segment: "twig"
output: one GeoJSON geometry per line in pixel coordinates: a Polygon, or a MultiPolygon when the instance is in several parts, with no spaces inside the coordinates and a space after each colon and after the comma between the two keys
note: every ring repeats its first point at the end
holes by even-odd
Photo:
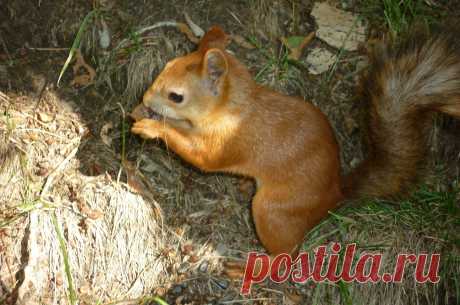
{"type": "Polygon", "coordinates": [[[1,91],[0,92],[0,100],[5,102],[9,104],[10,102],[10,100],[8,96],[1,91]]]}
{"type": "Polygon", "coordinates": [[[196,37],[200,38],[204,36],[205,32],[204,30],[195,23],[192,20],[186,12],[184,12],[184,16],[187,24],[190,29],[196,37]]]}
{"type": "MultiPolygon", "coordinates": [[[[141,29],[135,32],[134,35],[138,36],[141,35],[146,32],[157,28],[164,27],[176,27],[178,26],[178,22],[174,21],[163,21],[161,22],[155,23],[155,24],[141,29]]],[[[132,39],[130,38],[125,38],[113,49],[116,50],[117,50],[121,48],[128,42],[132,39]]]]}
{"type": "Polygon", "coordinates": [[[232,10],[227,9],[228,13],[242,26],[243,26],[243,24],[240,19],[236,16],[236,14],[231,11],[232,10]]]}
{"type": "Polygon", "coordinates": [[[13,60],[10,53],[4,40],[1,31],[0,33],[0,40],[2,44],[3,48],[5,52],[8,57],[9,61],[12,62],[13,60]]]}
{"type": "Polygon", "coordinates": [[[43,48],[39,47],[27,47],[27,49],[35,51],[54,51],[58,52],[63,51],[67,51],[71,48],[66,48],[64,47],[60,48],[44,47],[43,48]]]}
{"type": "Polygon", "coordinates": [[[40,194],[40,197],[43,198],[46,194],[52,183],[54,179],[59,173],[66,165],[76,154],[78,150],[78,146],[76,147],[75,147],[63,161],[49,174],[40,194]]]}
{"type": "Polygon", "coordinates": [[[49,81],[47,77],[46,80],[39,94],[37,101],[35,105],[34,110],[33,112],[36,113],[37,109],[38,109],[43,96],[43,94],[49,83],[49,81]]]}

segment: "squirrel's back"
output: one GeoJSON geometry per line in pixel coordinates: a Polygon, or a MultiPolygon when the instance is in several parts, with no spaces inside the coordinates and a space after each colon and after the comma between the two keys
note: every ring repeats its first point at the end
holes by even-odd
{"type": "Polygon", "coordinates": [[[416,173],[422,166],[427,150],[427,139],[432,123],[431,119],[433,111],[442,112],[460,118],[460,40],[458,36],[459,22],[447,31],[429,34],[426,30],[420,29],[414,31],[398,42],[387,42],[375,47],[370,57],[370,69],[361,81],[361,91],[364,98],[370,103],[367,127],[367,159],[347,176],[344,183],[344,192],[347,198],[356,198],[364,196],[381,197],[396,194],[405,188],[414,180],[416,173]]]}

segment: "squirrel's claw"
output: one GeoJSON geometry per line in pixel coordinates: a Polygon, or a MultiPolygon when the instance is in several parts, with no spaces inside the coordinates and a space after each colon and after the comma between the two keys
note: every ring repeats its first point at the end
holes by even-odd
{"type": "Polygon", "coordinates": [[[140,136],[145,139],[152,139],[156,138],[161,137],[161,127],[158,123],[157,121],[148,119],[143,119],[139,121],[134,123],[133,127],[131,128],[131,132],[140,136]]]}

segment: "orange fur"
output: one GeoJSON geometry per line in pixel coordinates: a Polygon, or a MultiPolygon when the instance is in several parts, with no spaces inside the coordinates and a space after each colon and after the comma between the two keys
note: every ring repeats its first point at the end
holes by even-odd
{"type": "MultiPolygon", "coordinates": [[[[205,171],[234,173],[255,178],[258,188],[252,203],[253,216],[258,236],[270,254],[292,253],[302,241],[305,233],[314,226],[343,200],[338,147],[331,127],[327,119],[320,110],[310,103],[298,98],[286,96],[256,84],[245,66],[224,50],[229,40],[221,29],[213,27],[203,38],[197,51],[169,62],[144,96],[143,103],[133,112],[145,114],[138,117],[131,131],[145,138],[161,138],[174,151],[187,161],[205,171]],[[182,97],[181,102],[174,102],[174,96],[182,97]]],[[[421,106],[420,97],[408,100],[412,103],[399,104],[415,93],[430,89],[436,77],[424,87],[417,87],[416,77],[410,74],[418,71],[421,83],[430,81],[423,73],[437,72],[435,67],[419,66],[417,47],[399,60],[388,55],[375,69],[368,83],[364,83],[371,101],[371,119],[370,158],[347,179],[344,188],[348,196],[368,194],[388,194],[399,190],[403,184],[414,176],[423,148],[424,128],[413,130],[420,127],[417,121],[423,113],[416,109],[430,107],[455,115],[459,114],[460,79],[457,68],[449,70],[450,83],[444,83],[450,94],[443,90],[447,99],[436,104],[425,99],[426,103],[421,106]],[[408,73],[406,79],[395,81],[396,76],[403,75],[406,68],[408,73]],[[395,85],[398,92],[391,91],[395,85]],[[390,180],[384,176],[389,173],[390,180]]],[[[459,65],[458,57],[453,56],[453,64],[459,65]]],[[[437,78],[445,77],[439,72],[437,78]]],[[[428,126],[424,120],[421,127],[428,126]]]]}
{"type": "Polygon", "coordinates": [[[270,253],[292,252],[302,240],[305,233],[327,215],[328,210],[334,209],[341,199],[338,149],[333,132],[325,116],[315,106],[300,99],[286,96],[256,84],[245,66],[232,56],[224,51],[226,37],[221,30],[212,29],[203,39],[198,51],[172,61],[159,76],[145,94],[141,107],[149,107],[164,115],[163,120],[140,119],[131,130],[147,138],[161,137],[169,147],[187,161],[203,170],[235,173],[252,177],[256,180],[258,189],[252,204],[254,220],[259,238],[270,253]],[[175,104],[168,100],[168,94],[174,90],[182,92],[185,100],[183,104],[175,104]]]}
{"type": "Polygon", "coordinates": [[[423,168],[428,151],[427,138],[432,127],[432,113],[436,111],[460,118],[460,40],[457,35],[460,24],[457,23],[430,34],[426,29],[417,27],[398,42],[392,41],[385,41],[376,47],[370,55],[370,69],[361,82],[362,99],[370,104],[367,126],[367,159],[344,178],[344,192],[347,198],[376,197],[387,197],[406,191],[423,168]]]}

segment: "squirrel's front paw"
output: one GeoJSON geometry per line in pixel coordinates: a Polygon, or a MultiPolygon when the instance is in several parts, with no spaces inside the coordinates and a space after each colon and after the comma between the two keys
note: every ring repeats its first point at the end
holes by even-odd
{"type": "Polygon", "coordinates": [[[143,119],[139,121],[134,123],[133,127],[131,128],[131,132],[137,134],[143,138],[146,139],[152,139],[161,137],[162,126],[160,125],[158,121],[153,120],[149,119],[143,119]]]}

